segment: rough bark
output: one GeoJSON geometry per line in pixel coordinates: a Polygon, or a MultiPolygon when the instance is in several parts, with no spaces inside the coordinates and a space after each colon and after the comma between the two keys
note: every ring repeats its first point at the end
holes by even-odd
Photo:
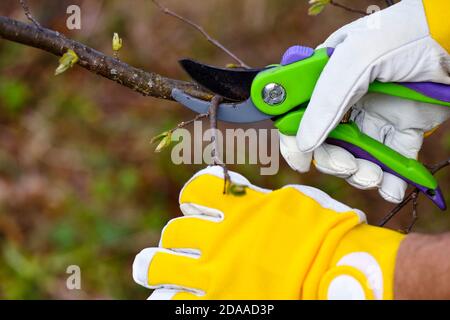
{"type": "Polygon", "coordinates": [[[116,82],[146,96],[151,96],[156,98],[172,100],[171,95],[172,88],[178,88],[195,97],[206,100],[210,100],[212,96],[208,91],[193,83],[168,78],[152,72],[148,72],[131,66],[123,62],[102,53],[79,42],[69,39],[60,33],[46,28],[24,23],[4,16],[0,16],[0,37],[4,39],[8,40],[28,46],[38,48],[58,56],[62,55],[69,49],[74,50],[79,57],[78,65],[94,73],[116,82]]]}

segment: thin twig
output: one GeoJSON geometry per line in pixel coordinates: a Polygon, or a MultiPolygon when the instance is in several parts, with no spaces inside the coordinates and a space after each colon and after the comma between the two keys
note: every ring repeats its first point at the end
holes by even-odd
{"type": "Polygon", "coordinates": [[[405,197],[403,201],[394,207],[378,224],[378,226],[383,227],[388,222],[404,207],[410,202],[414,193],[418,192],[418,189],[416,189],[410,193],[405,197]]]}
{"type": "Polygon", "coordinates": [[[412,198],[412,203],[413,201],[412,208],[412,220],[409,225],[406,229],[405,232],[406,234],[410,233],[416,223],[418,219],[417,208],[418,210],[418,199],[420,194],[418,193],[413,193],[412,198]]]}
{"type": "Polygon", "coordinates": [[[204,29],[203,27],[188,19],[182,16],[163,6],[160,2],[156,0],[152,0],[153,3],[165,14],[172,16],[189,25],[198,31],[211,43],[220,49],[227,54],[237,62],[239,63],[240,67],[249,68],[249,66],[245,63],[233,53],[218,41],[210,36],[204,29]]]}
{"type": "MultiPolygon", "coordinates": [[[[380,221],[378,225],[382,227],[387,223],[402,209],[409,203],[413,200],[413,219],[412,224],[407,230],[411,230],[413,225],[418,220],[417,213],[417,209],[418,203],[417,201],[420,190],[416,188],[407,195],[403,201],[396,206],[380,221]]],[[[428,168],[433,175],[446,167],[450,166],[450,158],[428,168]]]]}
{"type": "Polygon", "coordinates": [[[203,114],[199,114],[194,118],[190,120],[181,122],[175,127],[156,136],[151,139],[151,143],[158,143],[156,149],[155,147],[155,152],[159,153],[163,149],[170,146],[172,139],[172,134],[177,130],[185,127],[196,121],[209,117],[209,113],[201,113],[203,114]]]}
{"type": "Polygon", "coordinates": [[[209,113],[201,113],[203,114],[199,114],[194,118],[190,120],[186,121],[184,121],[180,123],[174,128],[169,131],[172,132],[173,132],[177,130],[185,127],[196,121],[201,120],[201,119],[209,117],[209,113]]]}
{"type": "Polygon", "coordinates": [[[337,2],[333,0],[330,0],[330,4],[334,6],[338,7],[347,11],[360,14],[363,15],[368,15],[368,13],[362,10],[357,9],[350,7],[347,6],[337,2]]]}
{"type": "Polygon", "coordinates": [[[217,132],[218,128],[217,127],[217,110],[220,104],[223,99],[220,95],[215,95],[211,101],[210,107],[208,112],[209,116],[210,124],[210,130],[212,131],[212,135],[211,142],[213,142],[213,148],[211,152],[211,155],[213,162],[214,165],[222,165],[223,163],[220,157],[218,149],[217,132]]]}
{"type": "Polygon", "coordinates": [[[442,169],[450,165],[450,158],[437,164],[432,166],[429,168],[432,174],[434,174],[441,170],[442,169]]]}
{"type": "Polygon", "coordinates": [[[19,2],[21,5],[24,11],[25,15],[37,28],[41,28],[41,26],[39,22],[35,19],[34,18],[31,13],[30,9],[28,5],[27,0],[19,0],[19,2]]]}
{"type": "Polygon", "coordinates": [[[211,99],[211,104],[209,110],[210,130],[212,131],[212,135],[211,140],[213,144],[213,148],[211,152],[211,156],[213,161],[213,165],[217,165],[223,168],[224,175],[224,185],[223,194],[227,194],[227,186],[230,181],[230,177],[226,166],[220,158],[217,136],[217,110],[220,104],[223,100],[222,96],[216,95],[211,99]]]}
{"type": "Polygon", "coordinates": [[[210,122],[211,137],[212,147],[211,153],[212,165],[214,165],[222,167],[224,174],[224,184],[223,193],[226,194],[228,189],[228,185],[231,181],[228,169],[225,164],[222,160],[219,150],[217,135],[218,130],[217,121],[217,110],[224,98],[216,94],[211,100],[210,106],[208,110],[208,113],[198,114],[195,118],[188,121],[184,121],[180,123],[175,127],[166,132],[170,134],[179,129],[185,127],[198,120],[205,118],[209,118],[210,122]]]}

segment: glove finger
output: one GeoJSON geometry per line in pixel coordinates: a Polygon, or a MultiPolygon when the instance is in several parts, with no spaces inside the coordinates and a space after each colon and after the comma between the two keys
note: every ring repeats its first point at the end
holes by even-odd
{"type": "Polygon", "coordinates": [[[177,293],[182,292],[180,291],[182,290],[161,288],[162,289],[155,289],[152,293],[147,300],[172,300],[177,293]]]}
{"type": "MultiPolygon", "coordinates": [[[[360,110],[355,110],[354,119],[358,126],[362,132],[383,143],[390,148],[409,158],[417,159],[418,154],[423,142],[423,130],[415,128],[422,127],[426,128],[421,122],[426,114],[417,113],[418,110],[425,110],[418,107],[427,108],[425,105],[418,106],[415,102],[410,102],[395,98],[376,94],[369,94],[357,104],[360,110]]],[[[388,201],[398,203],[402,201],[408,184],[401,179],[389,173],[384,173],[382,182],[379,192],[382,197],[388,201]]],[[[431,121],[432,125],[436,125],[436,121],[431,121]]]]}
{"type": "Polygon", "coordinates": [[[177,249],[177,251],[188,249],[188,252],[192,252],[192,249],[201,251],[200,249],[202,245],[213,239],[215,234],[217,234],[217,220],[213,220],[210,218],[202,216],[190,216],[188,217],[183,217],[172,219],[163,229],[160,242],[158,247],[169,249],[177,249]]]}
{"type": "Polygon", "coordinates": [[[385,144],[392,149],[409,158],[416,159],[418,158],[418,154],[422,146],[424,137],[422,131],[414,129],[409,129],[401,131],[393,130],[388,133],[385,139],[385,144]]]}
{"type": "Polygon", "coordinates": [[[141,251],[136,257],[133,263],[133,278],[135,282],[145,287],[154,289],[165,288],[180,289],[202,295],[204,291],[200,288],[206,284],[208,278],[199,267],[198,255],[190,253],[176,251],[158,248],[148,248],[141,251]]]}
{"type": "Polygon", "coordinates": [[[296,171],[302,173],[308,172],[310,169],[312,158],[312,152],[305,153],[300,151],[297,145],[297,141],[295,136],[290,136],[284,135],[280,133],[280,151],[283,157],[291,168],[296,171]]]}
{"type": "MultiPolygon", "coordinates": [[[[379,141],[403,155],[409,158],[417,159],[418,153],[423,143],[424,130],[420,128],[426,128],[425,124],[421,124],[422,118],[426,117],[425,112],[420,112],[421,108],[426,108],[429,106],[412,101],[407,101],[403,102],[403,99],[399,99],[376,94],[370,94],[365,97],[360,104],[365,110],[360,112],[359,116],[356,116],[355,121],[362,132],[379,141]],[[395,108],[396,112],[391,111],[395,108]]],[[[433,120],[431,129],[437,124],[433,120]]]]}
{"type": "MultiPolygon", "coordinates": [[[[409,158],[416,159],[418,158],[418,154],[422,146],[424,137],[423,136],[423,131],[415,129],[407,129],[402,131],[392,130],[386,135],[385,144],[392,149],[409,158]]],[[[389,173],[384,174],[383,182],[379,191],[380,195],[386,200],[395,203],[400,203],[404,198],[406,190],[408,186],[407,182],[389,173]]]]}
{"type": "Polygon", "coordinates": [[[322,44],[317,47],[317,49],[328,47],[331,48],[335,48],[343,42],[344,42],[348,35],[354,31],[354,29],[360,28],[360,24],[363,23],[364,18],[345,25],[332,33],[322,44]]]}
{"type": "Polygon", "coordinates": [[[340,147],[324,143],[314,151],[314,163],[317,169],[321,172],[332,175],[342,178],[348,178],[352,175],[357,172],[358,168],[357,162],[354,156],[350,153],[344,149],[340,147]]]}
{"type": "Polygon", "coordinates": [[[203,298],[200,296],[190,292],[177,289],[169,289],[163,288],[161,289],[157,289],[153,291],[153,292],[148,299],[149,300],[197,300],[203,298]]]}
{"type": "MultiPolygon", "coordinates": [[[[246,197],[237,197],[231,193],[224,194],[224,171],[222,167],[218,166],[211,166],[199,172],[186,183],[180,194],[179,200],[181,209],[185,214],[189,212],[193,214],[212,213],[216,215],[216,219],[219,212],[223,218],[223,212],[228,209],[227,213],[231,212],[230,205],[235,206],[245,206],[248,201],[246,197]],[[231,199],[234,201],[229,201],[231,199]]],[[[232,183],[246,187],[246,194],[252,194],[253,200],[261,199],[267,193],[271,191],[266,189],[260,188],[253,185],[244,177],[234,172],[228,171],[232,183]]]]}
{"type": "Polygon", "coordinates": [[[347,180],[348,183],[354,187],[359,189],[366,190],[378,188],[380,187],[383,179],[383,172],[381,168],[377,165],[369,161],[362,159],[356,159],[358,170],[351,176],[347,180]]]}
{"type": "Polygon", "coordinates": [[[400,203],[404,198],[407,187],[407,183],[401,179],[389,173],[384,172],[383,176],[383,180],[381,186],[379,190],[379,194],[387,201],[394,203],[400,203]]]}
{"type": "Polygon", "coordinates": [[[355,105],[357,109],[353,112],[352,117],[362,132],[387,145],[407,157],[416,159],[423,142],[424,133],[433,130],[440,124],[447,119],[450,114],[450,109],[435,105],[406,100],[381,94],[370,93],[363,98],[355,105]]]}
{"type": "Polygon", "coordinates": [[[347,37],[344,42],[337,46],[333,55],[325,67],[316,85],[310,102],[301,122],[297,136],[298,145],[300,150],[304,152],[310,152],[319,146],[326,138],[330,131],[334,129],[349,108],[365,94],[372,79],[376,77],[370,66],[372,61],[366,61],[371,58],[364,53],[365,47],[363,37],[357,38],[347,37]],[[355,55],[362,58],[356,59],[353,58],[355,55]]]}
{"type": "Polygon", "coordinates": [[[193,203],[181,203],[180,205],[180,209],[185,216],[189,216],[199,218],[203,218],[212,221],[218,222],[222,220],[223,220],[224,216],[223,212],[217,209],[212,208],[200,205],[193,203]]]}

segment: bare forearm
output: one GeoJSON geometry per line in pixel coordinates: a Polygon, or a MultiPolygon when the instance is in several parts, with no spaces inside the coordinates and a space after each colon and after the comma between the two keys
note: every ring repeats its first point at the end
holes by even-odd
{"type": "Polygon", "coordinates": [[[395,274],[395,299],[450,299],[450,233],[438,235],[411,234],[407,236],[401,245],[398,253],[395,274]]]}

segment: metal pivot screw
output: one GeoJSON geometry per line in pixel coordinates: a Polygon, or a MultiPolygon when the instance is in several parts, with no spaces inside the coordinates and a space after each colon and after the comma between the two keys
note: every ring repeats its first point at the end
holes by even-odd
{"type": "Polygon", "coordinates": [[[270,105],[276,105],[280,104],[285,101],[286,97],[286,91],[283,86],[280,85],[275,83],[270,83],[265,86],[263,90],[263,96],[264,102],[270,105]]]}

